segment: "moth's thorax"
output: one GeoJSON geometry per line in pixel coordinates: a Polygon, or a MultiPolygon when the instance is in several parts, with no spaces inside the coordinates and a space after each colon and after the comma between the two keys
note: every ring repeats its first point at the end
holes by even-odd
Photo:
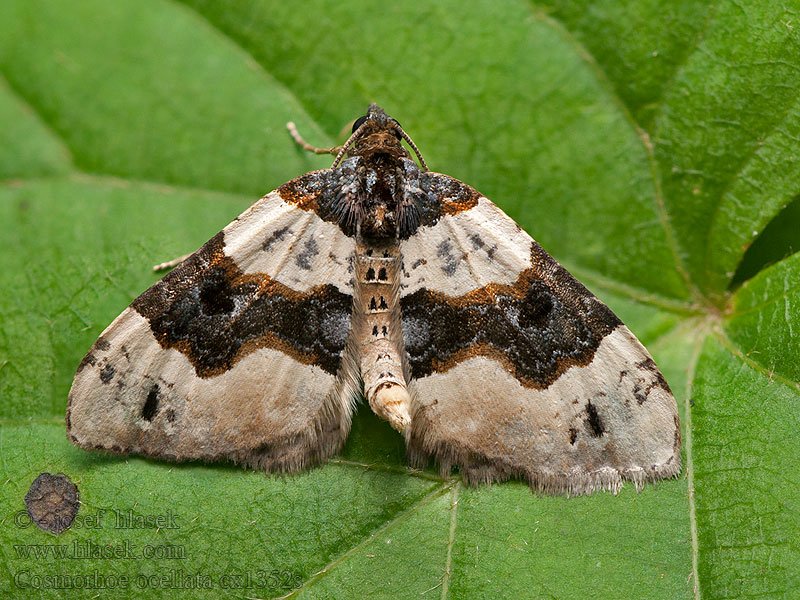
{"type": "Polygon", "coordinates": [[[403,180],[403,171],[402,164],[398,158],[388,154],[380,153],[372,153],[362,157],[358,173],[362,195],[360,199],[360,233],[362,237],[369,239],[386,239],[396,237],[398,214],[398,198],[402,198],[403,180]]]}
{"type": "Polygon", "coordinates": [[[359,157],[357,174],[361,195],[359,199],[359,224],[362,237],[377,240],[393,238],[397,236],[398,206],[398,198],[402,197],[403,176],[404,168],[402,159],[410,158],[402,144],[396,128],[397,123],[382,112],[365,125],[366,130],[355,142],[353,148],[349,153],[350,157],[359,157]]]}

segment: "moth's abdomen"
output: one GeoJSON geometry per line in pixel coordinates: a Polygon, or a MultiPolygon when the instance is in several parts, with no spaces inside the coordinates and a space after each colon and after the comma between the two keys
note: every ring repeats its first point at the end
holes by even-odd
{"type": "Polygon", "coordinates": [[[365,395],[373,411],[399,431],[403,431],[409,423],[409,406],[410,400],[403,371],[404,348],[400,322],[398,280],[401,260],[397,245],[393,242],[380,246],[359,245],[356,255],[356,289],[353,318],[353,326],[359,342],[360,365],[365,395]]]}

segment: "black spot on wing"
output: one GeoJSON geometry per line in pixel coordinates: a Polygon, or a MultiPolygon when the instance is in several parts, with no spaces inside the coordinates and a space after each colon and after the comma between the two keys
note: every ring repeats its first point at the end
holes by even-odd
{"type": "Polygon", "coordinates": [[[148,421],[152,421],[158,411],[159,401],[159,386],[155,383],[147,395],[147,397],[142,409],[142,418],[148,421]]]}
{"type": "Polygon", "coordinates": [[[319,254],[319,248],[316,242],[313,238],[311,238],[305,241],[303,249],[296,257],[296,263],[298,267],[304,270],[311,270],[311,262],[315,256],[319,254]]]}
{"type": "Polygon", "coordinates": [[[103,384],[108,384],[112,379],[115,373],[114,367],[110,364],[106,363],[100,371],[100,379],[103,384]]]}
{"type": "Polygon", "coordinates": [[[206,315],[214,315],[229,314],[235,310],[234,298],[230,291],[230,287],[229,283],[222,272],[214,270],[208,276],[200,281],[198,287],[198,297],[201,310],[206,315]]]}
{"type": "Polygon", "coordinates": [[[633,380],[632,393],[638,404],[641,405],[645,403],[654,389],[660,388],[670,394],[672,393],[665,379],[653,360],[649,357],[640,361],[635,364],[636,370],[621,370],[619,377],[621,383],[625,378],[629,378],[633,380]]]}
{"type": "Polygon", "coordinates": [[[508,285],[491,284],[455,298],[422,288],[400,300],[404,338],[413,377],[422,377],[447,370],[462,361],[475,356],[490,356],[506,366],[524,386],[546,388],[571,366],[585,366],[591,361],[600,342],[621,323],[615,315],[534,242],[532,248],[532,267],[521,272],[516,282],[508,285]]]}
{"type": "Polygon", "coordinates": [[[569,429],[569,440],[571,445],[574,445],[576,441],[578,433],[578,430],[573,427],[569,429]]]}
{"type": "Polygon", "coordinates": [[[266,252],[270,251],[275,243],[282,241],[290,232],[290,226],[286,226],[277,230],[276,230],[266,238],[262,245],[262,250],[266,252]]]}
{"type": "Polygon", "coordinates": [[[93,352],[90,350],[84,357],[79,364],[77,369],[77,373],[79,373],[87,366],[93,366],[97,363],[97,359],[93,352]]]}
{"type": "Polygon", "coordinates": [[[345,340],[349,331],[352,297],[330,284],[322,283],[307,293],[297,292],[262,274],[243,274],[224,252],[224,235],[222,231],[194,255],[135,300],[131,306],[149,321],[153,334],[163,348],[176,348],[189,359],[199,377],[210,377],[225,372],[244,356],[261,347],[275,348],[306,364],[316,364],[332,375],[338,371],[345,340]]]}
{"type": "Polygon", "coordinates": [[[530,285],[523,301],[520,306],[519,315],[519,323],[524,328],[541,327],[546,326],[555,307],[554,295],[547,285],[542,282],[534,281],[530,285]]]}
{"type": "MultiPolygon", "coordinates": [[[[653,376],[654,380],[650,385],[650,389],[654,387],[660,387],[670,394],[672,394],[671,390],[663,375],[652,358],[647,358],[637,363],[636,362],[636,367],[641,370],[648,372],[653,376]]],[[[648,395],[650,390],[648,390],[648,395]]]]}
{"type": "MultiPolygon", "coordinates": [[[[79,364],[76,372],[79,373],[87,366],[91,366],[93,367],[97,365],[98,361],[97,355],[100,353],[105,352],[111,348],[110,344],[104,337],[100,336],[95,342],[92,347],[83,358],[79,364]]],[[[113,376],[113,371],[110,375],[113,376]]]]}
{"type": "Polygon", "coordinates": [[[441,260],[441,270],[448,276],[453,276],[455,273],[459,262],[452,252],[452,245],[449,239],[445,239],[439,243],[436,249],[436,254],[441,260]]]}
{"type": "Polygon", "coordinates": [[[472,233],[468,236],[472,244],[474,250],[478,250],[484,247],[485,243],[479,234],[475,233],[472,233]]]}
{"type": "Polygon", "coordinates": [[[590,434],[594,437],[601,437],[605,432],[605,427],[596,407],[588,400],[586,407],[586,419],[585,421],[590,434]]]}

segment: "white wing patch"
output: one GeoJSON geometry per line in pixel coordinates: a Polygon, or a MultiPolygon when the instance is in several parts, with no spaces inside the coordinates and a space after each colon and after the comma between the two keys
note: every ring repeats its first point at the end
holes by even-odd
{"type": "Polygon", "coordinates": [[[346,236],[337,225],[319,219],[313,211],[301,210],[285,202],[277,192],[273,191],[264,197],[224,229],[227,253],[244,273],[262,273],[297,291],[305,292],[321,282],[331,283],[344,292],[352,294],[352,259],[355,249],[355,240],[346,236]]]}
{"type": "Polygon", "coordinates": [[[434,225],[421,227],[408,239],[400,242],[401,253],[403,257],[405,278],[401,284],[401,293],[406,296],[422,288],[452,296],[459,296],[492,283],[510,283],[516,280],[520,272],[530,265],[530,247],[532,239],[516,223],[485,197],[481,197],[472,209],[444,216],[434,225]]]}

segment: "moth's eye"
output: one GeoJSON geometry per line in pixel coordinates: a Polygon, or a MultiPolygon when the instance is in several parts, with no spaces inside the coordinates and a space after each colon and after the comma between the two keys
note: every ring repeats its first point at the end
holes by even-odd
{"type": "Polygon", "coordinates": [[[352,132],[354,132],[366,121],[367,117],[368,116],[362,116],[355,121],[352,128],[352,132]]]}

